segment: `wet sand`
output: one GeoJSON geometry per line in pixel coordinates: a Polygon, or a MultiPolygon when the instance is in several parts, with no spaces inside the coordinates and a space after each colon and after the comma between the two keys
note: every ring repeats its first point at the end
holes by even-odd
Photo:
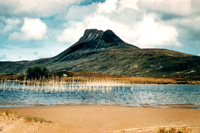
{"type": "Polygon", "coordinates": [[[45,118],[45,119],[53,122],[49,124],[43,123],[32,123],[34,122],[25,123],[21,120],[4,120],[2,117],[0,120],[0,132],[37,132],[42,133],[53,132],[51,133],[64,132],[80,133],[89,132],[97,132],[101,133],[105,132],[117,132],[138,133],[136,132],[152,133],[156,132],[160,127],[180,127],[187,126],[192,129],[193,133],[200,133],[200,110],[188,109],[166,109],[162,108],[126,107],[117,106],[97,105],[67,105],[65,106],[54,106],[28,107],[6,108],[0,108],[0,110],[5,110],[15,112],[22,115],[27,115],[45,118]]]}

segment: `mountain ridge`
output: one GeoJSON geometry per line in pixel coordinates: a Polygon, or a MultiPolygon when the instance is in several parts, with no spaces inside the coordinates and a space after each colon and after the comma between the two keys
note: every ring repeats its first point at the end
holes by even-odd
{"type": "Polygon", "coordinates": [[[84,35],[74,44],[66,50],[62,52],[63,53],[57,55],[58,57],[63,55],[63,54],[65,55],[78,50],[85,51],[83,52],[89,51],[93,51],[97,50],[102,49],[113,47],[125,47],[130,48],[130,47],[134,48],[138,48],[137,47],[130,44],[126,43],[117,36],[114,32],[110,30],[106,30],[105,32],[101,30],[93,29],[87,29],[86,31],[85,29],[84,35]]]}
{"type": "Polygon", "coordinates": [[[109,30],[104,31],[95,29],[86,29],[82,37],[74,44],[70,47],[59,54],[55,56],[50,58],[40,59],[32,61],[6,62],[0,62],[0,71],[3,74],[7,74],[11,73],[18,74],[24,74],[28,67],[37,66],[45,66],[52,71],[64,71],[87,72],[95,72],[113,74],[131,76],[146,76],[163,77],[184,73],[193,69],[200,66],[200,57],[179,52],[165,49],[141,49],[133,45],[129,44],[125,42],[116,35],[113,31],[109,30]]]}

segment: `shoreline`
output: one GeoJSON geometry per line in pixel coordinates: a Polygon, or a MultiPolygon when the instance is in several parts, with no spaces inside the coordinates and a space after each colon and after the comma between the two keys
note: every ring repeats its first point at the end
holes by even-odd
{"type": "MultiPolygon", "coordinates": [[[[151,82],[145,82],[147,83],[143,82],[134,82],[128,83],[118,82],[118,84],[125,85],[200,85],[200,81],[180,81],[182,82],[171,83],[167,83],[151,82]]],[[[23,81],[24,80],[20,81],[12,80],[7,80],[5,81],[1,80],[4,82],[9,82],[14,83],[12,82],[17,83],[23,85],[23,84],[34,85],[34,81],[35,82],[34,80],[31,84],[23,81]]],[[[87,82],[80,82],[82,83],[78,82],[67,82],[64,84],[68,85],[66,84],[72,84],[70,83],[77,84],[84,84],[87,82]]],[[[35,81],[40,83],[37,83],[37,85],[41,85],[42,87],[42,82],[40,81],[35,81]]],[[[93,83],[97,82],[99,81],[95,81],[93,83]]],[[[53,84],[48,84],[51,85],[53,84]]],[[[58,84],[59,86],[59,83],[58,84]]]]}
{"type": "Polygon", "coordinates": [[[116,104],[61,104],[49,105],[38,104],[34,105],[20,106],[1,106],[0,104],[0,108],[20,108],[35,107],[53,107],[68,106],[113,106],[126,107],[141,108],[154,108],[169,109],[185,109],[200,110],[200,105],[188,104],[160,104],[156,105],[142,104],[139,106],[124,105],[116,104]]]}
{"type": "Polygon", "coordinates": [[[80,82],[84,83],[89,81],[96,82],[102,82],[106,81],[122,83],[129,84],[165,84],[184,85],[200,85],[200,80],[196,79],[189,79],[173,77],[144,77],[130,76],[114,75],[98,73],[89,72],[81,72],[83,73],[77,72],[72,72],[75,74],[71,77],[60,76],[58,77],[51,77],[44,79],[33,80],[27,79],[26,75],[0,75],[0,80],[3,81],[15,81],[21,84],[27,83],[28,84],[35,84],[35,83],[39,84],[43,84],[44,82],[55,81],[64,81],[69,83],[74,82],[80,82]]]}
{"type": "MultiPolygon", "coordinates": [[[[35,123],[26,123],[30,126],[32,125],[36,130],[32,131],[42,132],[46,133],[47,132],[129,132],[134,133],[138,132],[151,133],[156,132],[159,128],[164,127],[175,127],[177,128],[185,126],[192,129],[193,132],[196,133],[200,132],[200,110],[190,109],[165,108],[157,108],[135,107],[128,107],[112,105],[67,105],[63,106],[48,106],[26,107],[21,107],[1,108],[0,106],[0,111],[8,111],[15,112],[21,115],[28,115],[36,117],[40,117],[53,122],[51,124],[35,123]]],[[[12,129],[15,131],[21,131],[16,124],[12,129]]],[[[4,128],[1,130],[4,131],[4,128]]]]}

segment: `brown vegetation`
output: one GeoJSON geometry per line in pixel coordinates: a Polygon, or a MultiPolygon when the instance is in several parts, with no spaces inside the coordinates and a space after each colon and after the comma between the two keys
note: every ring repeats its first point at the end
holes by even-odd
{"type": "Polygon", "coordinates": [[[51,121],[48,121],[43,118],[36,117],[25,115],[18,115],[18,114],[14,112],[4,111],[0,111],[0,117],[4,117],[5,120],[7,118],[11,120],[20,119],[24,119],[26,123],[27,122],[34,122],[47,123],[51,123],[51,121]]]}
{"type": "MultiPolygon", "coordinates": [[[[147,77],[142,77],[126,76],[116,75],[106,74],[94,72],[75,72],[62,71],[58,72],[53,72],[49,74],[49,78],[48,79],[30,80],[29,81],[33,83],[35,82],[39,82],[54,81],[73,82],[103,82],[105,81],[130,84],[200,84],[200,81],[189,81],[180,79],[172,78],[165,78],[147,77]]],[[[24,82],[24,79],[26,79],[26,75],[1,75],[0,78],[1,81],[14,80],[18,80],[18,82],[24,82]]]]}
{"type": "Polygon", "coordinates": [[[192,133],[192,130],[190,128],[184,127],[180,128],[172,127],[168,128],[162,127],[163,128],[158,128],[160,129],[156,132],[159,133],[192,133]]]}

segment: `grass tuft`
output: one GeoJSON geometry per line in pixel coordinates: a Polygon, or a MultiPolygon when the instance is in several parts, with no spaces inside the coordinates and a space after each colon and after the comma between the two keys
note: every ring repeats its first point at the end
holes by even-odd
{"type": "Polygon", "coordinates": [[[3,116],[1,117],[12,119],[10,120],[20,119],[21,119],[21,118],[25,120],[25,122],[33,122],[48,123],[53,123],[50,121],[48,121],[43,118],[30,116],[26,115],[22,116],[23,115],[18,115],[18,114],[14,112],[4,111],[0,111],[0,117],[3,116]]]}
{"type": "Polygon", "coordinates": [[[158,128],[160,129],[156,132],[159,133],[192,133],[192,130],[190,128],[184,127],[181,128],[171,127],[168,129],[164,127],[160,127],[162,128],[158,128]]]}
{"type": "Polygon", "coordinates": [[[43,118],[35,117],[26,115],[25,117],[24,115],[24,120],[27,122],[34,122],[47,123],[51,123],[51,121],[48,121],[43,118]]]}
{"type": "Polygon", "coordinates": [[[0,111],[0,116],[4,117],[5,119],[6,117],[13,120],[16,118],[17,118],[21,117],[14,112],[4,111],[0,111]]]}

